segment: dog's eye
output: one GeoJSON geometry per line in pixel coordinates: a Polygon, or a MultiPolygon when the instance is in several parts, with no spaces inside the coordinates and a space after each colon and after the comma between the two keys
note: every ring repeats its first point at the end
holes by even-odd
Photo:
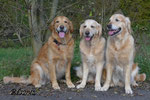
{"type": "Polygon", "coordinates": [[[56,21],[56,23],[59,23],[59,21],[56,21]]]}
{"type": "Polygon", "coordinates": [[[91,26],[91,28],[95,28],[95,26],[91,26]]]}
{"type": "Polygon", "coordinates": [[[63,22],[67,23],[69,22],[65,21],[63,22]]]}
{"type": "Polygon", "coordinates": [[[116,19],[117,22],[120,20],[116,19]]]}
{"type": "Polygon", "coordinates": [[[82,26],[85,28],[86,28],[86,26],[82,26]]]}

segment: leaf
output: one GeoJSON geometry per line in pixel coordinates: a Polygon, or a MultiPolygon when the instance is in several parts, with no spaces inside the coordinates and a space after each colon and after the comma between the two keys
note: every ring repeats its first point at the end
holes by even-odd
{"type": "Polygon", "coordinates": [[[91,17],[92,16],[92,12],[91,10],[89,16],[91,17]]]}

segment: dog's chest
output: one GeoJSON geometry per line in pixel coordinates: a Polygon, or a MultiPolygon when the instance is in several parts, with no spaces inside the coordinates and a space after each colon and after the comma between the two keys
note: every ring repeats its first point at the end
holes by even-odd
{"type": "Polygon", "coordinates": [[[96,73],[96,60],[94,55],[90,54],[86,56],[88,57],[87,58],[86,61],[88,65],[89,69],[90,72],[95,73],[96,73]]]}
{"type": "Polygon", "coordinates": [[[109,58],[111,62],[112,60],[115,65],[125,66],[123,65],[128,64],[129,60],[129,54],[123,51],[111,51],[111,53],[108,57],[108,60],[109,58]]]}
{"type": "Polygon", "coordinates": [[[86,61],[87,59],[87,63],[92,64],[94,64],[95,60],[95,58],[93,54],[86,55],[87,57],[86,61]]]}
{"type": "Polygon", "coordinates": [[[67,61],[62,60],[58,60],[60,61],[57,61],[56,68],[56,75],[58,79],[62,77],[65,73],[65,72],[67,61]]]}
{"type": "Polygon", "coordinates": [[[73,49],[67,46],[63,47],[64,46],[60,47],[60,52],[58,54],[59,57],[64,59],[71,58],[72,58],[73,54],[73,49]]]}

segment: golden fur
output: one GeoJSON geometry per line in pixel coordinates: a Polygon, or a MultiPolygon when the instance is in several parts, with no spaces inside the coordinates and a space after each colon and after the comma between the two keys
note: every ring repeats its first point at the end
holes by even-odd
{"type": "Polygon", "coordinates": [[[57,82],[57,79],[60,79],[65,73],[66,83],[68,87],[69,88],[73,88],[75,87],[73,83],[71,82],[71,78],[70,73],[71,63],[73,56],[74,41],[71,34],[73,31],[73,26],[71,21],[67,18],[63,16],[57,16],[52,22],[50,26],[50,27],[52,34],[48,41],[40,50],[38,55],[33,61],[31,67],[31,74],[29,78],[27,79],[16,77],[4,77],[3,79],[4,83],[10,83],[8,82],[15,83],[26,83],[34,85],[36,87],[41,87],[41,85],[44,85],[47,79],[52,81],[52,87],[55,89],[60,89],[60,88],[57,82]],[[58,28],[59,30],[61,26],[63,26],[65,31],[65,36],[64,38],[60,38],[60,37],[58,34],[58,28]]]}
{"type": "MultiPolygon", "coordinates": [[[[90,19],[87,19],[80,27],[80,33],[81,37],[83,37],[81,41],[80,42],[80,50],[82,58],[83,67],[83,71],[82,68],[80,68],[76,71],[80,71],[82,74],[83,75],[81,84],[78,85],[77,88],[84,88],[86,84],[87,79],[88,81],[93,80],[94,76],[95,78],[95,90],[98,91],[100,90],[101,86],[101,79],[102,71],[104,63],[104,56],[105,40],[101,35],[102,33],[102,29],[101,25],[94,20],[90,19]],[[86,35],[87,34],[89,35],[86,35]]],[[[81,76],[82,75],[78,76],[81,77],[81,76]]]]}
{"type": "Polygon", "coordinates": [[[137,65],[134,65],[134,58],[135,52],[134,39],[131,34],[131,24],[129,18],[124,16],[120,14],[113,14],[115,15],[111,16],[110,21],[108,27],[109,32],[108,32],[110,36],[109,36],[107,41],[106,58],[106,63],[107,75],[106,81],[104,85],[101,89],[101,91],[107,91],[110,86],[111,80],[113,80],[113,82],[115,85],[119,85],[120,81],[124,83],[125,83],[125,91],[127,94],[131,94],[133,93],[131,88],[130,85],[130,84],[137,85],[136,82],[136,80],[140,80],[144,81],[146,77],[146,75],[144,74],[138,74],[138,69],[139,69],[137,65]]]}

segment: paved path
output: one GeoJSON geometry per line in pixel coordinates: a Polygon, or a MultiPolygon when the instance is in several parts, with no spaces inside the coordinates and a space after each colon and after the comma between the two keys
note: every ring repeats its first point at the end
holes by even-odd
{"type": "Polygon", "coordinates": [[[27,85],[10,84],[6,85],[2,84],[0,86],[0,100],[150,100],[150,84],[148,83],[141,83],[139,87],[135,88],[133,88],[134,94],[132,95],[126,95],[124,92],[124,88],[120,87],[118,87],[110,88],[109,91],[105,92],[98,92],[94,91],[94,84],[87,85],[85,89],[79,89],[81,90],[73,89],[67,89],[65,84],[60,84],[61,88],[61,91],[56,91],[51,88],[49,84],[46,85],[39,89],[35,89],[34,87],[30,85],[26,86],[27,85]],[[25,92],[31,92],[32,90],[32,95],[13,95],[12,92],[13,89],[25,92]]]}

